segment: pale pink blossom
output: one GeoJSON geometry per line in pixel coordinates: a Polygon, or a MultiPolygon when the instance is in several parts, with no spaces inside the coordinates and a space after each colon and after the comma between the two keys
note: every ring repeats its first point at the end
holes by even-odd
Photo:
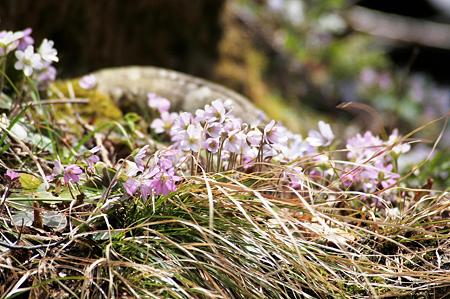
{"type": "Polygon", "coordinates": [[[309,131],[308,137],[306,139],[308,143],[315,147],[326,146],[330,145],[334,139],[334,135],[331,129],[330,125],[322,121],[319,121],[318,125],[319,129],[319,131],[313,130],[309,131]]]}
{"type": "Polygon", "coordinates": [[[125,182],[123,186],[124,186],[125,190],[126,191],[128,195],[133,196],[136,192],[138,189],[140,185],[138,181],[134,179],[130,178],[128,178],[126,182],[125,182]]]}
{"type": "Polygon", "coordinates": [[[222,131],[222,125],[219,123],[215,122],[207,125],[205,131],[208,136],[212,138],[216,138],[220,136],[222,131]]]}
{"type": "Polygon", "coordinates": [[[165,196],[172,192],[176,190],[176,182],[180,181],[181,179],[180,177],[176,176],[174,170],[170,169],[165,172],[161,172],[156,175],[151,181],[150,185],[155,195],[163,195],[165,196]]]}
{"type": "Polygon", "coordinates": [[[10,169],[9,168],[6,172],[5,176],[11,181],[16,180],[18,177],[19,179],[19,174],[16,172],[10,169]]]}
{"type": "Polygon", "coordinates": [[[82,76],[78,83],[80,87],[86,90],[88,90],[95,89],[97,85],[97,78],[93,74],[82,76]]]}
{"type": "Polygon", "coordinates": [[[83,171],[79,166],[75,164],[73,164],[66,166],[64,169],[64,181],[66,184],[70,182],[75,183],[79,182],[80,178],[80,176],[83,172],[83,171]]]}
{"type": "Polygon", "coordinates": [[[161,114],[160,118],[154,119],[150,125],[153,130],[157,133],[159,134],[164,133],[169,133],[173,126],[175,121],[178,117],[178,113],[171,113],[163,111],[161,114]]]}
{"type": "Polygon", "coordinates": [[[270,123],[265,126],[264,131],[264,137],[266,142],[270,144],[281,144],[285,142],[286,142],[287,138],[285,132],[285,128],[280,125],[273,120],[270,123]]]}
{"type": "Polygon", "coordinates": [[[147,94],[148,102],[148,106],[151,108],[158,110],[160,113],[169,111],[171,105],[169,100],[154,93],[149,93],[147,94]]]}
{"type": "Polygon", "coordinates": [[[219,149],[220,145],[220,141],[219,138],[208,138],[205,142],[205,147],[209,152],[213,153],[217,153],[219,149]]]}
{"type": "Polygon", "coordinates": [[[199,124],[192,124],[190,125],[189,125],[183,138],[180,143],[180,148],[184,151],[188,151],[199,152],[201,148],[203,139],[203,131],[199,124]]]}

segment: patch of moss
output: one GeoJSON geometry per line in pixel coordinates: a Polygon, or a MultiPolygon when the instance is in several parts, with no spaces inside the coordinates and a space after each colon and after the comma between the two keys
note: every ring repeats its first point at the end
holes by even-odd
{"type": "Polygon", "coordinates": [[[98,124],[121,119],[123,115],[121,111],[110,96],[94,89],[92,90],[86,90],[80,87],[78,83],[78,79],[58,81],[51,85],[48,92],[50,98],[59,98],[63,97],[70,98],[74,97],[79,98],[85,98],[89,100],[89,103],[85,104],[77,104],[55,105],[56,117],[61,118],[65,118],[66,116],[73,117],[73,113],[78,113],[86,121],[93,124],[98,124]]]}

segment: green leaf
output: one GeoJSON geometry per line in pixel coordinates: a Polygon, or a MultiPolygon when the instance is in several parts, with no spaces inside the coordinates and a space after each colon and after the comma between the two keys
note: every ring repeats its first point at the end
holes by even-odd
{"type": "Polygon", "coordinates": [[[69,198],[69,199],[56,196],[54,196],[51,192],[43,191],[39,191],[35,193],[33,193],[35,200],[40,201],[51,204],[60,203],[64,201],[70,201],[73,199],[69,198]]]}
{"type": "Polygon", "coordinates": [[[40,134],[29,133],[27,140],[32,144],[39,148],[39,149],[46,150],[52,153],[53,153],[52,143],[51,139],[47,137],[40,134]]]}
{"type": "Polygon", "coordinates": [[[23,188],[29,190],[34,190],[38,189],[42,182],[40,179],[33,175],[32,175],[24,173],[20,174],[19,180],[23,188]]]}

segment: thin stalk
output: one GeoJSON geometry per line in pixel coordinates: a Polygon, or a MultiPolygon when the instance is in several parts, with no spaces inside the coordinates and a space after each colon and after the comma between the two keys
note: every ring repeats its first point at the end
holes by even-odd
{"type": "MultiPolygon", "coordinates": [[[[3,55],[5,56],[1,59],[1,63],[0,70],[1,68],[0,81],[0,94],[3,90],[4,84],[4,78],[6,70],[6,61],[7,63],[6,55],[3,55]]],[[[3,48],[3,52],[6,53],[6,50],[4,49],[3,48]]]]}

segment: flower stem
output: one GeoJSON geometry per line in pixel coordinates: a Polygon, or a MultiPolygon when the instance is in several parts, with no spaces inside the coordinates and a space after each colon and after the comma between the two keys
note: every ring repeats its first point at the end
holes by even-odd
{"type": "Polygon", "coordinates": [[[0,93],[2,93],[4,85],[4,76],[6,76],[5,72],[6,70],[6,55],[1,59],[0,70],[1,70],[0,77],[0,93]]]}

